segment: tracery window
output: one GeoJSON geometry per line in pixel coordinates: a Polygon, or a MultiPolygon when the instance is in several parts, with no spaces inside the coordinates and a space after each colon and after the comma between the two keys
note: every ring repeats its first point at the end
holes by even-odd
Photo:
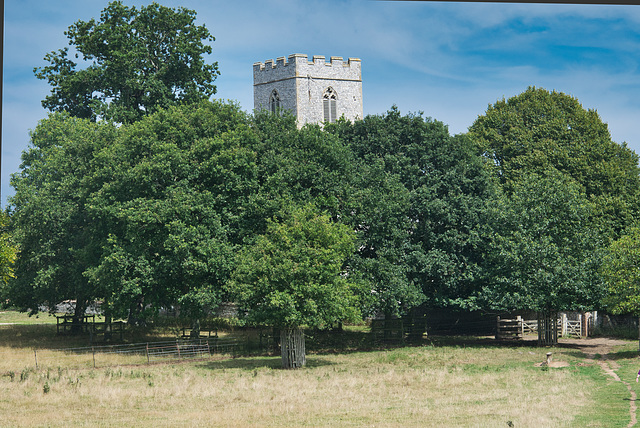
{"type": "Polygon", "coordinates": [[[277,112],[280,108],[280,98],[278,92],[275,90],[273,90],[270,96],[269,101],[269,108],[272,113],[273,113],[277,112]]]}
{"type": "Polygon", "coordinates": [[[323,97],[323,101],[324,121],[331,123],[336,121],[337,111],[336,107],[337,101],[337,94],[333,88],[329,87],[324,91],[323,97]]]}

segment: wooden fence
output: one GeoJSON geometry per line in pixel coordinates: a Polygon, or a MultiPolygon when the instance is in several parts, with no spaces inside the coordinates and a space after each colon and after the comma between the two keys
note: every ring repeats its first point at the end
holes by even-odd
{"type": "Polygon", "coordinates": [[[523,324],[522,319],[519,315],[516,319],[501,319],[498,315],[497,322],[496,339],[503,340],[522,339],[524,334],[523,331],[523,324]]]}
{"type": "Polygon", "coordinates": [[[417,340],[422,338],[427,329],[426,318],[423,316],[416,317],[410,316],[394,319],[376,319],[371,321],[371,332],[376,343],[402,343],[406,340],[417,340]]]}
{"type": "Polygon", "coordinates": [[[402,319],[383,319],[381,320],[372,320],[371,325],[371,331],[376,342],[396,342],[400,343],[404,341],[405,337],[405,324],[402,319]]]}
{"type": "MultiPolygon", "coordinates": [[[[497,320],[496,339],[503,340],[516,340],[521,339],[528,334],[537,334],[538,330],[538,320],[525,320],[518,316],[514,319],[505,319],[498,316],[497,320]]],[[[557,321],[558,337],[565,337],[570,336],[579,337],[586,337],[588,334],[582,315],[578,320],[569,320],[566,314],[562,313],[557,321]]]]}
{"type": "Polygon", "coordinates": [[[524,334],[536,334],[538,330],[538,321],[536,320],[522,320],[523,335],[524,334]]]}
{"type": "Polygon", "coordinates": [[[83,316],[81,322],[74,322],[74,315],[62,315],[60,316],[56,316],[56,324],[57,334],[67,334],[77,329],[79,331],[85,332],[85,333],[90,331],[90,324],[95,323],[95,315],[87,315],[83,316]]]}
{"type": "Polygon", "coordinates": [[[94,343],[101,337],[105,341],[117,335],[122,340],[126,324],[124,321],[104,322],[95,322],[95,315],[85,315],[80,322],[76,322],[73,315],[68,315],[56,316],[56,330],[58,335],[65,335],[77,331],[90,334],[90,343],[94,343]]]}

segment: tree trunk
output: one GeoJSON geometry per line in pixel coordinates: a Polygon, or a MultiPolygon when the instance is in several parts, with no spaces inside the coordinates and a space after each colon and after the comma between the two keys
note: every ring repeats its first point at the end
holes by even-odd
{"type": "Polygon", "coordinates": [[[74,310],[74,314],[72,319],[71,334],[78,334],[82,333],[83,329],[84,320],[85,312],[87,304],[83,301],[77,298],[74,310]]]}
{"type": "Polygon", "coordinates": [[[104,337],[105,341],[107,341],[111,340],[112,336],[112,316],[110,312],[105,312],[105,328],[104,337]]]}
{"type": "Polygon", "coordinates": [[[128,321],[128,325],[139,326],[145,326],[147,321],[143,319],[142,314],[144,307],[144,297],[140,297],[138,300],[130,305],[128,321]]]}
{"type": "Polygon", "coordinates": [[[272,346],[272,351],[273,355],[277,355],[280,351],[281,353],[280,346],[280,336],[277,327],[273,327],[272,334],[273,341],[272,346]]]}
{"type": "Polygon", "coordinates": [[[558,340],[557,329],[557,313],[550,311],[538,312],[538,346],[551,346],[556,345],[558,340]]]}
{"type": "Polygon", "coordinates": [[[199,338],[200,336],[200,320],[198,319],[194,319],[196,320],[192,320],[190,336],[192,338],[199,338]]]}
{"type": "Polygon", "coordinates": [[[282,367],[286,369],[295,369],[303,367],[306,363],[305,346],[305,339],[303,330],[300,328],[282,328],[280,334],[280,343],[281,349],[282,367]]]}

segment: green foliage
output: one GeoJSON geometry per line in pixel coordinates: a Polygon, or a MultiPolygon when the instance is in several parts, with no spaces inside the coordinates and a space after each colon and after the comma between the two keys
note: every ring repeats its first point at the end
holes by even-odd
{"type": "Polygon", "coordinates": [[[101,118],[121,123],[130,123],[168,106],[207,99],[217,91],[213,82],[219,73],[217,63],[206,64],[204,56],[211,53],[211,47],[205,43],[214,40],[205,26],[195,26],[196,12],[183,8],[171,9],[155,3],[138,8],[125,6],[119,1],[113,1],[102,11],[100,20],[76,21],[65,33],[75,51],[75,58],[81,57],[83,63],[88,64],[84,69],[76,70],[78,64],[72,59],[73,53],[66,48],[48,53],[44,58],[50,65],[34,68],[35,77],[47,81],[52,87],[51,94],[42,101],[43,106],[51,111],[66,111],[74,116],[94,120],[101,118]]]}
{"type": "Polygon", "coordinates": [[[480,116],[469,129],[469,136],[479,151],[488,161],[489,167],[508,193],[528,174],[546,175],[549,170],[556,170],[568,176],[580,185],[585,195],[594,202],[593,227],[599,230],[605,237],[615,239],[633,222],[639,209],[640,175],[638,156],[624,144],[618,144],[612,141],[606,124],[602,122],[596,111],[584,109],[575,98],[560,92],[550,92],[541,88],[530,87],[520,95],[490,105],[485,114],[480,116]]]}
{"type": "Polygon", "coordinates": [[[499,200],[496,212],[498,226],[487,272],[490,278],[480,294],[483,306],[499,310],[534,310],[544,312],[563,310],[578,310],[594,307],[602,296],[603,288],[597,273],[600,243],[599,238],[588,226],[592,206],[580,191],[580,187],[565,175],[557,172],[544,177],[534,174],[524,175],[519,183],[515,184],[512,194],[499,200]]]}
{"type": "Polygon", "coordinates": [[[17,252],[17,248],[9,231],[10,219],[7,213],[0,213],[0,298],[2,298],[3,290],[11,279],[15,277],[14,272],[14,264],[16,260],[17,252]]]}
{"type": "Polygon", "coordinates": [[[384,116],[370,116],[353,124],[343,121],[327,128],[341,137],[362,162],[362,182],[372,183],[360,192],[371,200],[356,206],[351,224],[360,227],[362,242],[356,263],[361,266],[372,283],[380,303],[379,309],[391,314],[403,312],[427,299],[430,304],[441,306],[451,305],[474,306],[469,298],[481,279],[481,266],[490,234],[488,211],[495,189],[486,170],[467,139],[463,137],[451,137],[445,124],[416,114],[403,116],[395,107],[384,116]]]}
{"type": "Polygon", "coordinates": [[[247,117],[235,104],[205,103],[167,109],[135,124],[118,127],[105,123],[95,123],[55,113],[40,123],[32,135],[32,147],[23,154],[22,171],[11,178],[17,193],[10,199],[13,225],[20,252],[16,265],[16,280],[11,282],[5,293],[14,305],[35,310],[42,304],[53,305],[63,300],[77,300],[77,313],[83,312],[88,301],[103,299],[108,315],[120,317],[134,314],[139,318],[148,318],[160,307],[181,304],[195,317],[216,306],[221,297],[221,286],[232,270],[233,247],[228,238],[228,229],[235,224],[242,196],[253,189],[252,152],[241,147],[256,136],[249,130],[247,117]]]}
{"type": "Polygon", "coordinates": [[[613,242],[608,249],[603,260],[601,272],[604,279],[608,286],[609,293],[604,302],[607,309],[614,313],[632,313],[640,316],[640,228],[634,227],[619,239],[613,242]]]}
{"type": "Polygon", "coordinates": [[[355,237],[347,226],[332,222],[327,214],[320,214],[313,205],[308,204],[300,208],[293,207],[279,219],[269,220],[265,234],[257,237],[251,244],[244,247],[238,255],[237,267],[229,287],[231,294],[246,313],[246,317],[252,322],[283,327],[318,326],[329,325],[342,320],[356,320],[359,314],[356,287],[345,269],[344,262],[353,253],[355,237]]]}
{"type": "Polygon", "coordinates": [[[598,266],[603,252],[611,241],[619,238],[624,231],[635,222],[640,204],[640,169],[637,155],[624,144],[618,144],[612,141],[606,125],[594,110],[585,110],[576,99],[563,93],[531,87],[519,95],[490,105],[485,115],[480,116],[469,129],[469,137],[487,161],[487,167],[500,182],[504,193],[496,239],[496,257],[489,262],[494,276],[487,301],[493,307],[547,310],[593,308],[605,293],[598,266]]]}
{"type": "Polygon", "coordinates": [[[10,283],[6,290],[6,298],[10,299],[12,304],[25,309],[36,310],[39,304],[49,304],[52,310],[54,304],[67,299],[77,300],[77,311],[84,311],[88,302],[97,297],[84,274],[85,270],[96,262],[100,250],[99,227],[90,216],[86,200],[99,184],[95,182],[95,154],[114,141],[117,130],[111,125],[103,123],[98,124],[60,114],[53,114],[47,119],[41,121],[31,136],[31,147],[23,153],[21,171],[12,175],[11,182],[16,194],[8,199],[15,239],[20,249],[15,266],[16,279],[10,283]]]}
{"type": "Polygon", "coordinates": [[[358,172],[358,165],[348,147],[336,136],[326,133],[318,125],[310,125],[298,130],[293,117],[289,115],[272,115],[264,112],[256,114],[255,129],[259,136],[259,143],[252,147],[256,154],[257,173],[260,187],[247,209],[251,211],[251,217],[247,217],[245,236],[254,233],[263,233],[266,225],[265,220],[272,217],[285,207],[289,200],[301,204],[312,202],[322,210],[328,210],[334,219],[344,210],[353,188],[353,181],[358,172]]]}
{"type": "Polygon", "coordinates": [[[99,155],[103,162],[98,175],[104,177],[104,185],[92,195],[91,212],[103,227],[101,258],[86,274],[100,289],[114,316],[124,317],[133,312],[146,311],[137,315],[147,319],[160,308],[180,305],[185,315],[198,319],[216,307],[222,297],[221,291],[232,270],[233,246],[229,238],[245,193],[253,188],[253,154],[241,146],[256,138],[247,126],[247,119],[235,104],[205,103],[165,110],[128,127],[122,127],[117,141],[99,155]]]}
{"type": "MultiPolygon", "coordinates": [[[[487,115],[478,119],[468,135],[450,136],[446,125],[421,115],[401,115],[397,109],[353,123],[342,120],[324,127],[308,125],[299,130],[292,115],[259,113],[250,118],[233,103],[203,101],[168,107],[120,126],[54,113],[32,132],[32,146],[23,155],[22,170],[11,179],[17,193],[9,200],[13,236],[20,249],[15,265],[17,278],[2,288],[2,296],[25,310],[70,299],[79,301],[78,312],[91,300],[102,299],[108,316],[142,321],[152,319],[159,309],[180,306],[183,317],[205,319],[220,302],[234,297],[244,306],[249,321],[286,327],[323,326],[380,311],[390,316],[401,315],[422,304],[468,308],[559,310],[593,307],[604,292],[597,269],[604,244],[627,226],[636,212],[638,184],[637,156],[627,148],[611,142],[605,127],[594,112],[585,112],[573,98],[532,88],[522,95],[489,108],[487,115]]],[[[111,3],[112,12],[121,10],[119,3],[111,3]]]]}

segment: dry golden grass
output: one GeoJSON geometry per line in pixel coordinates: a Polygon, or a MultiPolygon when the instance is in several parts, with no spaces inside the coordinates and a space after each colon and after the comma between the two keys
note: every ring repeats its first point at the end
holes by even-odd
{"type": "Polygon", "coordinates": [[[570,367],[545,370],[533,365],[543,360],[548,349],[481,347],[429,346],[336,355],[309,355],[307,368],[296,371],[280,371],[278,357],[217,359],[170,364],[78,369],[65,368],[67,356],[60,354],[60,367],[48,364],[33,370],[33,350],[0,346],[0,426],[131,427],[213,426],[228,427],[296,427],[300,426],[339,427],[506,427],[510,420],[515,427],[552,427],[575,426],[575,417],[590,406],[594,380],[579,374],[579,356],[568,351],[554,350],[554,358],[569,361],[570,367]]]}

